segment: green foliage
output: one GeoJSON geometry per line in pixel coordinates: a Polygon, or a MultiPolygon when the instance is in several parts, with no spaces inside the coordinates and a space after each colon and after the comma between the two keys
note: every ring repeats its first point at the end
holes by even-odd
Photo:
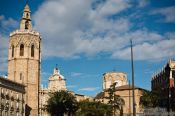
{"type": "Polygon", "coordinates": [[[110,105],[104,104],[100,102],[92,101],[85,100],[80,102],[79,103],[79,109],[76,114],[78,116],[112,116],[112,109],[110,105]]]}
{"type": "Polygon", "coordinates": [[[68,115],[75,113],[78,108],[78,104],[74,96],[71,94],[65,91],[60,91],[58,92],[50,93],[50,97],[47,102],[48,105],[46,107],[47,111],[52,115],[50,116],[62,116],[65,114],[63,113],[68,113],[68,115]]]}
{"type": "Polygon", "coordinates": [[[108,97],[106,97],[108,100],[109,98],[109,100],[108,104],[111,105],[114,111],[114,115],[117,109],[118,110],[119,110],[121,114],[123,111],[123,106],[125,103],[123,99],[118,95],[115,94],[116,88],[115,90],[115,85],[116,84],[112,85],[112,87],[108,89],[108,97]]]}
{"type": "Polygon", "coordinates": [[[146,91],[143,93],[143,97],[142,95],[140,99],[140,104],[144,106],[142,107],[154,107],[158,106],[158,96],[153,92],[146,91]]]}

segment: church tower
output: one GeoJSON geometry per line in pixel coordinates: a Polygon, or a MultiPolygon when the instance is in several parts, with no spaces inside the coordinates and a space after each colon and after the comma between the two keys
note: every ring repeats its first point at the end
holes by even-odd
{"type": "Polygon", "coordinates": [[[39,99],[40,71],[40,63],[41,55],[40,57],[41,51],[41,38],[39,33],[35,31],[32,30],[32,26],[30,10],[28,3],[26,3],[26,5],[23,11],[23,15],[21,20],[20,23],[20,29],[10,33],[9,47],[8,54],[8,79],[25,85],[25,91],[26,91],[24,99],[25,104],[24,109],[25,107],[25,116],[37,116],[38,114],[39,107],[38,103],[39,99]]]}
{"type": "Polygon", "coordinates": [[[60,74],[60,71],[57,66],[55,69],[54,67],[53,76],[52,74],[49,78],[48,90],[53,92],[63,90],[68,90],[66,88],[66,84],[64,76],[60,74]]]}

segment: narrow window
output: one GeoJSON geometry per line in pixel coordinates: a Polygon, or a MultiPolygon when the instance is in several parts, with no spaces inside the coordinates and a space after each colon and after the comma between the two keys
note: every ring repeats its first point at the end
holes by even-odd
{"type": "Polygon", "coordinates": [[[30,17],[29,16],[28,12],[26,15],[26,18],[30,17]]]}
{"type": "Polygon", "coordinates": [[[14,45],[12,45],[12,57],[14,57],[14,45]]]}
{"type": "Polygon", "coordinates": [[[27,20],[25,23],[25,29],[28,29],[29,27],[29,22],[27,20]]]}
{"type": "Polygon", "coordinates": [[[20,56],[24,56],[24,45],[22,43],[20,46],[20,56]]]}
{"type": "Polygon", "coordinates": [[[31,48],[31,57],[34,57],[34,45],[32,45],[31,48]]]}
{"type": "Polygon", "coordinates": [[[22,73],[20,73],[20,80],[22,80],[22,73]]]}

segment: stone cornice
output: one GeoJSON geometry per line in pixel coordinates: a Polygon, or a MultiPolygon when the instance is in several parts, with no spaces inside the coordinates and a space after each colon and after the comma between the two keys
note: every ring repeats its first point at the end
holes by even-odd
{"type": "Polygon", "coordinates": [[[39,32],[34,31],[32,30],[33,31],[27,30],[17,30],[15,31],[14,31],[10,33],[10,37],[17,34],[29,34],[33,35],[40,36],[39,32]]]}

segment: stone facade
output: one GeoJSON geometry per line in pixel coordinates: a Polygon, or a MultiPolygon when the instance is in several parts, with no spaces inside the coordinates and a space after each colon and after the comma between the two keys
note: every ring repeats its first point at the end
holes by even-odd
{"type": "Polygon", "coordinates": [[[52,76],[49,77],[48,90],[53,91],[68,90],[66,89],[66,85],[65,81],[64,76],[60,74],[60,70],[57,68],[55,68],[52,76]]]}
{"type": "Polygon", "coordinates": [[[10,81],[10,80],[3,77],[0,77],[0,116],[23,116],[24,114],[25,103],[24,102],[25,90],[25,86],[23,84],[17,83],[13,81],[10,81]]]}
{"type": "Polygon", "coordinates": [[[20,25],[20,29],[15,31],[10,34],[9,46],[8,55],[8,79],[15,82],[22,84],[25,86],[25,90],[26,92],[24,98],[25,104],[25,115],[27,116],[29,115],[36,116],[38,115],[39,101],[38,103],[39,96],[40,74],[40,57],[41,45],[40,47],[41,39],[39,33],[32,30],[32,24],[30,14],[30,9],[27,3],[24,9],[23,14],[20,25]]]}
{"type": "Polygon", "coordinates": [[[47,116],[49,115],[46,110],[45,108],[47,104],[47,100],[49,99],[49,94],[50,92],[54,92],[62,90],[66,90],[64,91],[68,90],[66,88],[66,83],[63,75],[60,74],[60,70],[56,67],[53,72],[53,73],[49,78],[48,88],[41,88],[40,93],[40,115],[43,116],[47,116]]]}
{"type": "MultiPolygon", "coordinates": [[[[50,96],[49,97],[49,93],[54,92],[60,91],[63,90],[68,92],[75,96],[75,98],[78,102],[84,100],[89,99],[87,100],[93,101],[94,99],[93,97],[85,96],[86,95],[77,94],[72,91],[67,91],[66,84],[66,82],[64,76],[60,74],[60,70],[57,68],[55,68],[52,75],[49,78],[48,88],[41,88],[40,91],[40,102],[39,100],[40,106],[39,104],[40,108],[40,116],[50,116],[50,115],[46,110],[47,100],[48,100],[50,96]]],[[[67,116],[66,113],[65,116],[67,116]]]]}
{"type": "Polygon", "coordinates": [[[104,89],[109,89],[111,85],[114,85],[112,84],[116,83],[116,87],[128,84],[127,78],[127,74],[122,72],[106,72],[108,73],[104,73],[103,76],[103,89],[106,90],[104,89]]]}
{"type": "Polygon", "coordinates": [[[175,76],[175,60],[169,60],[162,69],[161,71],[153,75],[151,82],[152,86],[151,84],[152,91],[158,94],[159,98],[160,107],[163,107],[167,109],[167,110],[171,110],[175,111],[175,85],[174,87],[175,80],[174,82],[175,76]],[[163,93],[165,94],[162,94],[163,93]]]}
{"type": "MultiPolygon", "coordinates": [[[[125,85],[117,87],[115,89],[115,94],[120,96],[123,99],[125,103],[123,106],[123,112],[125,116],[126,114],[126,116],[132,113],[132,108],[133,110],[132,103],[133,105],[132,94],[132,89],[133,88],[129,87],[129,85],[125,85]]],[[[145,90],[141,88],[137,87],[134,88],[135,96],[136,112],[137,113],[142,113],[143,111],[143,109],[141,105],[140,104],[140,98],[143,94],[143,93],[145,90]]],[[[109,95],[107,90],[104,91],[98,94],[97,95],[95,99],[97,100],[95,101],[101,101],[102,103],[106,103],[106,105],[109,101],[110,100],[105,98],[109,96],[109,95]]]]}
{"type": "MultiPolygon", "coordinates": [[[[130,115],[128,114],[132,113],[132,106],[133,102],[132,97],[132,88],[129,84],[128,86],[127,75],[126,73],[116,72],[108,72],[103,74],[103,91],[97,94],[97,96],[95,98],[96,101],[100,101],[107,104],[109,101],[110,100],[105,98],[109,96],[109,94],[108,89],[111,88],[115,83],[115,95],[119,95],[124,101],[125,103],[123,107],[123,111],[124,115],[130,115]]],[[[140,88],[135,86],[134,88],[135,96],[136,109],[136,113],[140,113],[143,110],[141,105],[140,104],[140,98],[143,94],[144,89],[140,88]]],[[[120,114],[115,114],[118,115],[120,114]]]]}

